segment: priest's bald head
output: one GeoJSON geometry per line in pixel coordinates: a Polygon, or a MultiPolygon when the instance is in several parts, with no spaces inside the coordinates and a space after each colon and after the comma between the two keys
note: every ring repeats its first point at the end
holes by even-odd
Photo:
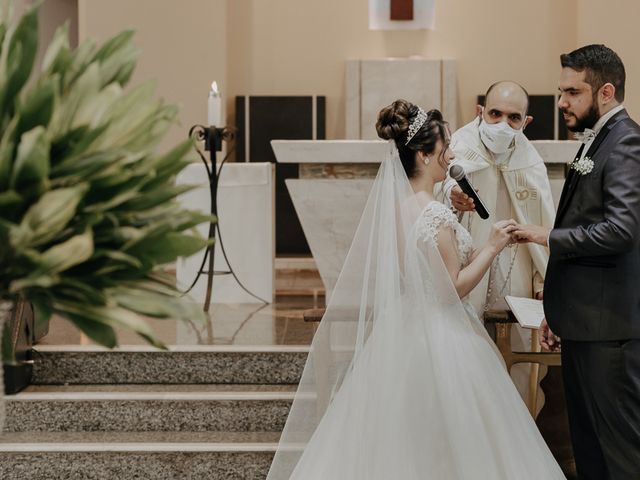
{"type": "Polygon", "coordinates": [[[486,92],[484,106],[480,105],[477,106],[477,113],[485,123],[494,124],[504,122],[514,129],[518,130],[522,129],[534,119],[530,116],[527,116],[529,101],[528,94],[524,87],[513,81],[500,81],[491,85],[486,92]]]}

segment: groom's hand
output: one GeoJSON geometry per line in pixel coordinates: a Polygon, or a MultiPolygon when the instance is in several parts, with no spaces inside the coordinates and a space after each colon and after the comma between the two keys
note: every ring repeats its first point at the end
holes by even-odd
{"type": "Polygon", "coordinates": [[[547,247],[548,245],[548,240],[551,229],[545,227],[534,225],[517,225],[516,229],[512,233],[515,240],[519,243],[535,243],[547,247]]]}
{"type": "Polygon", "coordinates": [[[547,323],[546,319],[544,319],[539,330],[539,342],[541,346],[544,350],[553,352],[559,350],[560,346],[560,338],[555,335],[550,329],[547,323]]]}

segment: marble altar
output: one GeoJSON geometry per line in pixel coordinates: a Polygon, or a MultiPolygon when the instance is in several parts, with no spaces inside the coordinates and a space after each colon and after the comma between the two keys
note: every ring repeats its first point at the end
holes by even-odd
{"type": "MultiPolygon", "coordinates": [[[[300,163],[300,178],[287,180],[287,186],[328,295],[334,286],[356,229],[380,161],[384,158],[388,142],[377,140],[348,140],[302,141],[272,140],[272,144],[278,163],[300,163]]],[[[542,157],[548,169],[554,200],[557,205],[564,181],[566,167],[578,150],[578,141],[532,141],[542,157]]]]}

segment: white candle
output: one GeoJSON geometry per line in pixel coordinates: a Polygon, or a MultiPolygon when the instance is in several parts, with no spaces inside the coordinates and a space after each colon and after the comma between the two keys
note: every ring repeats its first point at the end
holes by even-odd
{"type": "Polygon", "coordinates": [[[209,93],[208,100],[208,126],[223,127],[222,123],[221,112],[222,102],[220,93],[218,89],[217,82],[213,81],[211,85],[211,89],[209,93]]]}

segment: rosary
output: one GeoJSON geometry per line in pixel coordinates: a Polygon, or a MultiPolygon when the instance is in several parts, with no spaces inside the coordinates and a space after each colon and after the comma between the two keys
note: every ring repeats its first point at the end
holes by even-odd
{"type": "MultiPolygon", "coordinates": [[[[508,271],[504,281],[496,297],[489,303],[485,303],[484,312],[486,312],[492,308],[499,299],[503,297],[507,286],[510,282],[512,271],[517,257],[517,253],[519,245],[517,243],[514,249],[513,247],[513,252],[508,271]]],[[[490,298],[495,284],[495,275],[499,267],[499,260],[502,252],[493,260],[490,270],[490,279],[486,297],[490,298]]]]}
{"type": "MultiPolygon", "coordinates": [[[[516,260],[519,246],[517,243],[512,250],[512,255],[508,271],[503,283],[500,288],[496,297],[489,303],[485,303],[484,312],[486,312],[491,309],[504,294],[507,287],[510,283],[512,273],[516,260]]],[[[490,278],[487,293],[487,298],[491,299],[491,295],[494,290],[496,274],[499,269],[499,261],[502,251],[493,261],[490,268],[490,278]]],[[[466,224],[467,231],[471,231],[472,215],[467,215],[467,226],[466,224]]]]}

